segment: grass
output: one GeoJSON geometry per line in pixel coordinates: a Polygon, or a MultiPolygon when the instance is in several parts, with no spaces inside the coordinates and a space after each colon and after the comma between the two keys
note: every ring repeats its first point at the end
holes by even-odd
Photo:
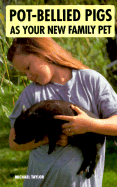
{"type": "MultiPolygon", "coordinates": [[[[10,126],[9,119],[4,115],[3,114],[1,115],[2,110],[0,110],[0,186],[4,187],[22,187],[23,185],[23,180],[16,180],[14,176],[17,175],[25,175],[27,170],[28,160],[29,155],[29,151],[21,152],[17,152],[10,150],[9,145],[9,133],[11,128],[10,126]]],[[[0,93],[2,96],[3,101],[5,101],[5,105],[11,113],[13,109],[12,97],[11,93],[8,92],[8,88],[6,87],[4,88],[5,94],[0,93]]],[[[23,88],[21,85],[19,88],[18,86],[19,92],[20,93],[21,93],[23,88]]],[[[15,98],[15,102],[17,99],[18,98],[15,98]]]]}
{"type": "MultiPolygon", "coordinates": [[[[15,179],[15,175],[26,175],[28,163],[28,160],[30,151],[18,152],[17,152],[10,150],[8,142],[10,129],[9,119],[4,115],[1,115],[1,112],[0,115],[0,186],[5,187],[22,187],[23,185],[23,179],[15,179]]],[[[113,140],[110,138],[107,139],[106,149],[106,153],[105,168],[103,180],[103,187],[113,187],[117,186],[117,147],[113,144],[113,140]]],[[[3,95],[3,99],[8,103],[8,108],[11,113],[13,109],[12,103],[12,99],[11,94],[6,91],[7,89],[6,87],[5,89],[5,93],[7,93],[3,95]]],[[[20,94],[23,88],[23,87],[18,87],[19,89],[20,94]]]]}
{"type": "Polygon", "coordinates": [[[117,186],[117,148],[114,144],[112,140],[108,138],[107,141],[106,150],[106,154],[105,167],[103,181],[103,187],[113,187],[117,186]]]}

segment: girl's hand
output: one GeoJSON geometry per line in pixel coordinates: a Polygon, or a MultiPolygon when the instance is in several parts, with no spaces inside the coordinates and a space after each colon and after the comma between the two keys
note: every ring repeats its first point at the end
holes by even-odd
{"type": "Polygon", "coordinates": [[[90,117],[83,111],[76,106],[72,105],[71,104],[71,108],[77,112],[79,114],[76,116],[72,116],[56,115],[54,117],[55,119],[59,119],[69,121],[69,122],[62,125],[63,130],[62,132],[66,135],[68,136],[72,136],[76,134],[83,134],[87,132],[88,132],[89,125],[90,127],[91,125],[92,124],[94,119],[90,117]]]}
{"type": "Polygon", "coordinates": [[[60,135],[60,139],[58,140],[56,144],[62,146],[66,146],[68,143],[68,136],[64,135],[66,134],[61,134],[63,135],[60,135]]]}
{"type": "MultiPolygon", "coordinates": [[[[63,135],[60,135],[60,139],[56,142],[56,144],[62,146],[66,146],[68,143],[68,136],[64,135],[66,134],[61,134],[63,135]]],[[[49,144],[49,140],[47,135],[43,138],[42,143],[43,144],[49,144]]]]}
{"type": "Polygon", "coordinates": [[[48,136],[46,135],[45,135],[42,141],[42,144],[48,144],[49,142],[48,136]]]}

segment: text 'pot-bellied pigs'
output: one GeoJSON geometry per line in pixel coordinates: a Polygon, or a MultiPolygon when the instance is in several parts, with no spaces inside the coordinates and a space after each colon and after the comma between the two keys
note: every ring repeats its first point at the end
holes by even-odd
{"type": "MultiPolygon", "coordinates": [[[[66,102],[64,101],[52,100],[46,100],[38,103],[32,106],[28,109],[26,111],[22,111],[21,115],[17,118],[14,125],[16,136],[14,140],[16,143],[20,144],[24,144],[31,141],[35,139],[35,143],[43,139],[45,135],[47,135],[49,139],[49,149],[48,154],[53,153],[51,152],[55,149],[56,143],[62,133],[62,127],[61,129],[62,124],[66,123],[66,121],[58,119],[54,119],[53,116],[56,115],[61,115],[74,116],[79,115],[69,106],[73,103],[66,102]]],[[[100,158],[99,153],[100,150],[103,144],[105,139],[104,135],[97,134],[88,132],[88,133],[77,135],[72,136],[74,137],[68,137],[68,141],[72,146],[76,146],[81,149],[84,159],[82,164],[77,174],[81,174],[85,172],[87,167],[89,167],[89,169],[86,174],[87,179],[88,177],[89,179],[94,172],[96,166],[100,158]]],[[[89,111],[83,108],[78,106],[80,109],[87,113],[90,117],[94,118],[98,118],[96,116],[89,111]]]]}

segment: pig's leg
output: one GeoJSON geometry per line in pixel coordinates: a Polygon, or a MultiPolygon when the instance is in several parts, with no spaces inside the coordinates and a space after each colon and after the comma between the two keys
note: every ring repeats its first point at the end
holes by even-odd
{"type": "Polygon", "coordinates": [[[57,140],[59,140],[60,135],[62,134],[62,130],[61,125],[63,124],[62,120],[57,120],[53,119],[55,120],[50,120],[48,125],[49,125],[48,131],[49,145],[49,149],[48,154],[51,154],[55,148],[57,140]]]}

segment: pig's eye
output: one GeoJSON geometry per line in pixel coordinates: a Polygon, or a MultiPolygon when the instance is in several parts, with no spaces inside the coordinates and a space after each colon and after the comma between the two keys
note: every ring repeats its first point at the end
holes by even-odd
{"type": "Polygon", "coordinates": [[[29,66],[28,65],[27,70],[29,70],[29,66]]]}

